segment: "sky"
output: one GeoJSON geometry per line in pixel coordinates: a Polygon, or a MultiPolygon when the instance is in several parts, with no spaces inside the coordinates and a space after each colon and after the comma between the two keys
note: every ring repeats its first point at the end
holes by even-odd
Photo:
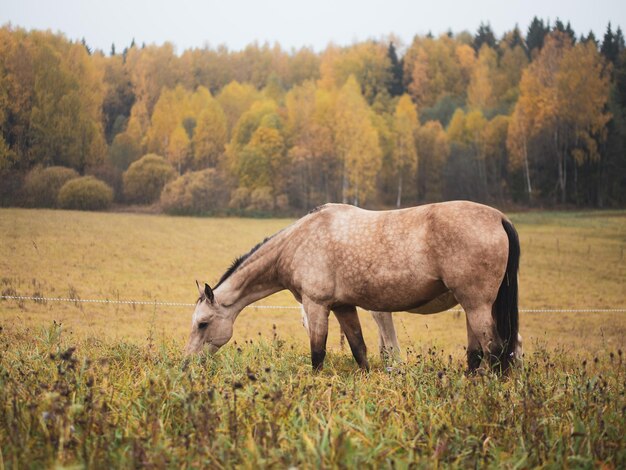
{"type": "Polygon", "coordinates": [[[161,44],[166,41],[174,43],[178,52],[191,47],[226,45],[229,49],[238,50],[253,42],[277,42],[287,50],[307,46],[319,51],[332,42],[338,45],[346,45],[367,39],[379,39],[393,33],[406,45],[417,34],[469,31],[474,33],[482,22],[489,23],[498,36],[518,24],[524,33],[535,15],[544,19],[569,21],[578,36],[591,30],[601,39],[609,21],[626,29],[626,0],[431,0],[426,2],[417,0],[318,0],[314,1],[284,0],[172,0],[0,0],[0,24],[8,23],[28,29],[49,29],[55,32],[62,32],[70,39],[85,39],[90,46],[108,52],[114,42],[119,52],[135,38],[137,44],[161,44]]]}

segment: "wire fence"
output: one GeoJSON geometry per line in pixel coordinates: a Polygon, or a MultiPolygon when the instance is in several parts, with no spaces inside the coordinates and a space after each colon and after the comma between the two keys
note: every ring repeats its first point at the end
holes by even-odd
{"type": "MultiPolygon", "coordinates": [[[[54,302],[98,304],[150,306],[177,307],[192,307],[196,305],[195,303],[151,300],[135,300],[113,299],[88,299],[60,297],[27,296],[11,295],[0,295],[1,300],[32,301],[38,303],[54,302]]],[[[626,308],[562,308],[558,309],[552,308],[531,308],[527,309],[519,309],[520,313],[626,313],[626,308]]],[[[282,310],[299,310],[301,306],[259,305],[251,305],[245,308],[259,309],[282,310]]],[[[462,308],[456,308],[448,311],[459,312],[463,312],[462,308]]]]}

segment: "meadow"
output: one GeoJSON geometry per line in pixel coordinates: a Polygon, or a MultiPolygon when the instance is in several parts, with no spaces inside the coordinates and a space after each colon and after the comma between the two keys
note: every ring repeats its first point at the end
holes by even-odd
{"type": "MultiPolygon", "coordinates": [[[[407,467],[465,466],[525,468],[537,466],[623,468],[626,464],[626,360],[623,356],[626,316],[623,312],[585,313],[523,312],[520,319],[525,351],[524,366],[505,378],[465,375],[465,321],[462,313],[452,311],[432,316],[394,315],[405,363],[385,364],[377,357],[377,332],[367,313],[360,314],[372,367],[368,375],[358,371],[347,348],[341,348],[336,321],[331,321],[328,358],[323,373],[311,373],[307,337],[296,309],[245,309],[236,322],[234,340],[216,355],[185,359],[182,350],[190,325],[192,307],[44,302],[0,300],[0,468],[68,466],[107,467],[325,467],[407,467]]],[[[197,296],[194,279],[214,283],[235,256],[292,222],[286,219],[191,218],[133,214],[0,209],[0,290],[3,295],[194,302],[197,296]]],[[[521,239],[520,302],[521,309],[626,308],[626,211],[592,212],[534,212],[511,214],[521,239]]],[[[284,291],[259,304],[292,307],[297,303],[284,291]]]]}

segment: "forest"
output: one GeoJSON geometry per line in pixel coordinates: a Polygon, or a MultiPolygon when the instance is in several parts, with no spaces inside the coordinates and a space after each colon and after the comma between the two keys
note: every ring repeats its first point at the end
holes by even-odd
{"type": "Polygon", "coordinates": [[[498,38],[487,23],[474,32],[417,35],[406,45],[393,36],[341,46],[330,44],[320,53],[308,48],[287,51],[278,44],[252,44],[238,51],[223,46],[176,50],[174,45],[131,44],[119,51],[114,44],[109,52],[91,49],[86,40],[74,41],[51,31],[28,31],[8,24],[0,29],[0,205],[86,209],[147,205],[170,213],[193,214],[301,213],[327,202],[343,202],[371,208],[391,208],[452,199],[468,199],[500,206],[533,207],[624,207],[626,200],[626,50],[622,30],[609,24],[603,35],[577,34],[568,23],[535,18],[524,31],[517,27],[498,38]]]}

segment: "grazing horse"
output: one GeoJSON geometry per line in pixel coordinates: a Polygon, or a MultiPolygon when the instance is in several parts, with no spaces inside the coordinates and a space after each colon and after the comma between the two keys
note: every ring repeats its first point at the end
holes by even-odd
{"type": "Polygon", "coordinates": [[[206,283],[202,289],[193,314],[192,329],[187,346],[187,353],[199,352],[206,343],[213,353],[232,338],[234,320],[245,306],[287,288],[303,306],[307,316],[313,370],[321,369],[326,353],[329,311],[333,311],[343,330],[356,360],[361,368],[368,369],[365,345],[356,307],[378,312],[403,311],[424,314],[442,312],[460,303],[466,313],[468,344],[467,356],[470,371],[477,369],[485,357],[497,371],[506,371],[517,355],[518,331],[518,272],[520,249],[517,233],[506,216],[494,208],[466,201],[453,201],[391,211],[370,211],[343,204],[328,204],[320,207],[264,241],[233,263],[213,289],[206,283]]]}

